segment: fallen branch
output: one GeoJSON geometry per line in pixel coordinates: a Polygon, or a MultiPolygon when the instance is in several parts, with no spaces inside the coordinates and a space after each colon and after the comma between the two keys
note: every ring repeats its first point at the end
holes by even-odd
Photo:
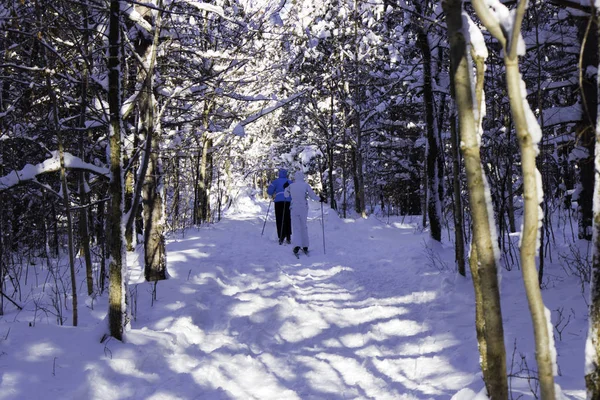
{"type": "Polygon", "coordinates": [[[17,303],[4,293],[0,289],[0,294],[5,298],[8,300],[15,306],[20,310],[23,310],[23,308],[17,304],[17,303]]]}

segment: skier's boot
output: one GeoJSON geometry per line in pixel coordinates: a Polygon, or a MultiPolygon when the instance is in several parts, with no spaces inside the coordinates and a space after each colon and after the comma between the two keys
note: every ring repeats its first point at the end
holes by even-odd
{"type": "Polygon", "coordinates": [[[303,252],[306,254],[308,254],[308,247],[303,247],[303,252]]]}
{"type": "Polygon", "coordinates": [[[298,254],[299,250],[300,250],[300,246],[295,246],[293,250],[294,254],[298,254]]]}

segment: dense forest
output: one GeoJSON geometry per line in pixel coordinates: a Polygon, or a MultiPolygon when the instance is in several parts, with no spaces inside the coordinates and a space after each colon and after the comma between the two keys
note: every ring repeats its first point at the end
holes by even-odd
{"type": "Polygon", "coordinates": [[[596,181],[598,86],[598,11],[592,3],[565,0],[529,1],[321,0],[317,1],[189,0],[2,0],[0,4],[0,312],[22,303],[21,278],[28,263],[41,263],[57,274],[63,266],[69,283],[58,288],[72,315],[58,313],[57,323],[78,325],[78,289],[74,274],[78,264],[86,269],[86,295],[109,296],[109,332],[119,340],[127,323],[126,252],[143,245],[145,280],[156,282],[168,278],[165,235],[195,226],[217,223],[242,186],[250,185],[264,194],[278,167],[304,171],[340,216],[420,215],[433,240],[454,243],[456,273],[471,277],[477,300],[476,321],[482,371],[489,394],[495,399],[507,398],[506,360],[497,276],[498,268],[521,268],[534,327],[541,399],[555,399],[548,321],[541,295],[545,260],[553,256],[555,220],[571,226],[572,239],[589,241],[592,254],[578,254],[582,282],[591,286],[586,383],[590,398],[600,399],[600,292],[597,269],[600,265],[600,189],[596,181]],[[508,237],[520,232],[519,249],[508,237]]]}

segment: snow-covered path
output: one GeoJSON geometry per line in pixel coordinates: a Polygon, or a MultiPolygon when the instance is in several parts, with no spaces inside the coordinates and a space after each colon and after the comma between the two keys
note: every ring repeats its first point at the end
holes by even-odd
{"type": "MultiPolygon", "coordinates": [[[[106,330],[106,295],[80,306],[80,327],[57,326],[51,314],[39,319],[39,309],[29,307],[20,313],[6,315],[0,322],[0,400],[43,399],[92,399],[96,400],[141,399],[156,400],[193,399],[286,400],[303,399],[436,399],[475,400],[483,386],[478,364],[479,357],[475,335],[473,290],[470,278],[458,277],[454,271],[451,245],[430,244],[427,233],[417,230],[410,220],[343,220],[325,207],[326,251],[324,255],[320,205],[310,202],[309,227],[312,254],[295,259],[290,245],[278,246],[272,214],[261,236],[267,203],[251,201],[218,223],[171,236],[168,243],[168,267],[171,278],[155,285],[144,282],[137,252],[127,257],[132,273],[129,287],[132,322],[124,343],[112,339],[99,343],[106,330]],[[33,325],[28,323],[36,312],[39,320],[33,325]]],[[[518,270],[503,279],[503,305],[509,371],[522,375],[510,381],[514,398],[532,399],[529,378],[534,372],[516,371],[526,358],[534,369],[531,330],[518,270]],[[514,345],[520,353],[509,353],[514,345]]],[[[584,399],[582,366],[584,325],[576,321],[566,325],[558,346],[562,371],[559,382],[572,399],[584,399]]],[[[551,310],[564,306],[568,294],[573,310],[583,309],[581,297],[563,280],[561,300],[549,299],[551,310]]]]}
{"type": "MultiPolygon", "coordinates": [[[[227,219],[209,228],[187,233],[186,237],[169,244],[169,266],[174,279],[158,288],[158,300],[150,314],[138,317],[133,325],[143,337],[147,329],[174,336],[179,345],[173,355],[166,356],[166,369],[185,374],[184,382],[160,387],[180,396],[176,388],[193,383],[204,399],[208,393],[228,392],[223,398],[256,399],[342,399],[350,398],[407,399],[447,398],[476,379],[478,353],[474,337],[473,318],[465,318],[465,314],[473,315],[472,289],[468,280],[458,284],[463,290],[458,294],[447,281],[448,272],[440,275],[438,270],[425,264],[423,235],[408,224],[386,224],[375,219],[346,222],[326,213],[326,255],[323,250],[320,209],[313,205],[309,219],[312,253],[297,260],[292,254],[291,245],[277,245],[273,223],[269,221],[264,236],[260,236],[262,221],[257,217],[242,216],[238,219],[227,219]],[[168,299],[175,299],[174,290],[181,294],[176,302],[162,300],[160,294],[169,290],[168,299]]],[[[128,337],[138,337],[135,330],[128,337]]]]}

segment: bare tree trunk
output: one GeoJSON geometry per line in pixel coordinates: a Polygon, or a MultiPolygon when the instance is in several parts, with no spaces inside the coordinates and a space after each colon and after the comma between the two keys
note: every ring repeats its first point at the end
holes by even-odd
{"type": "Polygon", "coordinates": [[[176,230],[180,227],[179,217],[180,211],[180,166],[180,158],[176,153],[173,158],[173,172],[174,176],[173,189],[173,201],[171,214],[172,216],[171,220],[172,228],[176,230]]]}
{"type": "Polygon", "coordinates": [[[600,156],[600,127],[596,127],[596,155],[595,160],[596,172],[595,176],[594,215],[593,231],[591,276],[590,289],[589,324],[587,341],[588,355],[586,362],[585,369],[586,373],[585,377],[587,393],[587,398],[593,400],[600,400],[600,173],[600,156]]]}
{"type": "MultiPolygon", "coordinates": [[[[517,231],[516,228],[514,208],[514,192],[512,178],[513,172],[513,156],[512,152],[509,152],[507,160],[508,160],[506,169],[507,183],[507,211],[508,215],[509,231],[514,234],[517,231]]],[[[511,129],[507,129],[507,141],[510,142],[511,134],[511,129]]],[[[509,127],[510,123],[505,126],[509,127]]]]}
{"type": "Polygon", "coordinates": [[[360,18],[359,14],[359,0],[354,0],[354,11],[352,15],[354,32],[353,43],[354,48],[353,63],[353,81],[354,88],[351,89],[353,104],[353,108],[351,112],[352,123],[352,127],[355,143],[352,160],[353,160],[353,172],[355,185],[354,189],[355,193],[355,211],[364,218],[367,218],[366,207],[363,167],[363,133],[361,123],[360,109],[359,105],[364,95],[364,90],[362,86],[359,62],[358,58],[359,52],[359,46],[358,27],[360,18]]]}
{"type": "Polygon", "coordinates": [[[333,147],[328,140],[327,147],[327,157],[328,175],[327,173],[328,179],[328,185],[330,201],[330,207],[337,211],[337,204],[335,196],[334,177],[334,154],[333,147]]]}
{"type": "MultiPolygon", "coordinates": [[[[539,229],[541,212],[539,194],[543,188],[537,186],[541,180],[536,165],[536,159],[539,149],[532,135],[537,134],[541,137],[541,131],[539,126],[533,127],[529,121],[536,118],[531,116],[527,118],[526,113],[532,113],[522,94],[523,83],[519,69],[517,52],[515,43],[505,55],[506,77],[511,109],[520,146],[523,181],[524,213],[521,240],[521,260],[522,272],[533,323],[536,346],[536,356],[541,395],[542,399],[555,399],[554,370],[554,364],[552,356],[554,346],[553,339],[548,329],[550,313],[546,311],[541,293],[536,264],[536,255],[539,237],[539,229]],[[535,132],[536,127],[539,132],[535,132]]],[[[525,14],[526,1],[520,0],[518,8],[520,16],[525,14]]],[[[514,26],[517,30],[520,26],[521,19],[515,19],[520,22],[514,26]]]]}
{"type": "Polygon", "coordinates": [[[352,154],[353,164],[353,172],[355,184],[355,211],[364,218],[367,218],[366,207],[364,180],[363,167],[364,165],[362,153],[362,134],[363,136],[360,125],[360,118],[356,109],[355,111],[354,120],[355,118],[354,126],[356,141],[356,146],[353,150],[352,154]]]}
{"type": "Polygon", "coordinates": [[[347,218],[347,210],[348,206],[347,201],[347,146],[347,138],[346,129],[344,129],[343,138],[343,151],[342,158],[343,156],[342,173],[342,202],[343,206],[342,215],[343,218],[347,218]]]}
{"type": "MultiPolygon", "coordinates": [[[[0,193],[0,293],[4,293],[5,287],[5,279],[7,272],[7,263],[5,255],[5,241],[6,229],[7,225],[6,218],[5,201],[3,193],[0,193]]],[[[3,302],[3,296],[0,296],[0,316],[4,315],[3,302]]],[[[0,154],[4,154],[4,141],[0,141],[0,154]]],[[[4,176],[4,166],[2,162],[0,162],[0,176],[4,176]]],[[[3,106],[0,102],[0,109],[3,109],[3,106]]]]}
{"type": "Polygon", "coordinates": [[[143,117],[142,124],[146,133],[146,140],[151,141],[151,149],[148,160],[148,167],[144,179],[144,185],[142,194],[144,209],[144,245],[145,277],[147,281],[154,281],[166,279],[166,246],[164,234],[164,202],[162,194],[164,178],[160,158],[160,132],[155,127],[155,102],[151,84],[149,84],[140,99],[140,113],[143,117]]]}
{"type": "Polygon", "coordinates": [[[454,203],[455,250],[455,260],[459,274],[466,277],[465,264],[465,244],[463,231],[464,221],[462,199],[460,185],[460,163],[459,142],[456,127],[456,118],[453,114],[451,118],[450,128],[451,132],[453,165],[453,181],[454,203]]]}
{"type": "Polygon", "coordinates": [[[514,23],[511,33],[512,37],[506,37],[506,31],[502,30],[498,22],[489,13],[489,8],[480,0],[472,3],[478,15],[484,24],[500,43],[503,49],[507,86],[512,115],[520,147],[523,181],[524,213],[521,240],[521,256],[522,272],[532,320],[536,345],[536,356],[540,386],[541,398],[545,400],[555,399],[554,370],[552,356],[554,347],[552,338],[548,329],[548,322],[546,318],[546,311],[540,291],[535,259],[537,250],[540,218],[540,208],[538,180],[539,173],[535,161],[538,151],[537,143],[541,138],[541,131],[538,125],[531,122],[536,120],[524,97],[522,89],[524,85],[519,69],[517,50],[517,46],[522,20],[525,14],[526,2],[519,0],[514,17],[514,23]]]}
{"type": "Polygon", "coordinates": [[[109,34],[108,79],[109,88],[108,99],[110,116],[109,125],[110,155],[110,164],[111,178],[109,186],[109,191],[111,200],[107,224],[107,236],[110,241],[109,286],[109,310],[108,317],[110,335],[118,340],[122,340],[125,324],[125,304],[126,284],[125,277],[126,263],[122,222],[123,217],[122,213],[124,200],[123,195],[122,153],[121,144],[122,129],[121,124],[121,68],[120,49],[121,43],[120,20],[120,0],[110,0],[109,34]]]}
{"type": "Polygon", "coordinates": [[[198,145],[199,149],[197,153],[195,158],[193,158],[194,162],[194,191],[193,210],[193,214],[192,221],[194,225],[199,225],[201,222],[201,174],[202,150],[202,146],[198,145]]]}
{"type": "MultiPolygon", "coordinates": [[[[159,10],[153,21],[151,9],[141,5],[135,5],[136,11],[151,24],[153,23],[154,35],[152,39],[142,37],[136,50],[143,61],[138,71],[138,75],[141,81],[138,102],[140,131],[146,141],[145,152],[138,181],[143,182],[142,191],[143,207],[145,279],[149,281],[154,281],[166,279],[166,253],[164,233],[164,223],[163,174],[160,157],[160,129],[157,123],[156,101],[154,94],[154,70],[156,54],[161,27],[161,11],[159,10]]],[[[135,218],[137,196],[137,189],[128,220],[128,227],[135,218]]],[[[161,3],[157,6],[160,10],[161,3]]]]}
{"type": "Polygon", "coordinates": [[[46,80],[47,87],[52,103],[53,127],[57,135],[58,142],[60,169],[60,177],[62,192],[63,205],[65,209],[65,213],[67,225],[68,250],[72,296],[72,312],[73,326],[78,326],[78,306],[77,289],[75,267],[73,228],[73,224],[70,203],[70,194],[67,181],[64,154],[64,147],[59,125],[58,108],[57,98],[52,88],[50,77],[47,75],[46,80]]]}
{"type": "Polygon", "coordinates": [[[105,221],[105,217],[107,216],[107,212],[105,208],[105,202],[100,202],[97,209],[98,221],[98,225],[101,229],[98,230],[97,243],[100,248],[100,267],[99,274],[98,283],[100,294],[104,293],[106,287],[107,267],[106,269],[107,259],[107,249],[108,245],[105,232],[108,230],[104,228],[108,226],[105,221]]]}
{"type": "MultiPolygon", "coordinates": [[[[86,172],[79,172],[79,193],[82,207],[79,213],[79,234],[81,242],[81,249],[84,256],[86,273],[87,294],[91,295],[94,289],[93,280],[93,269],[91,257],[88,212],[86,205],[88,204],[88,197],[86,189],[86,172]]],[[[88,65],[85,61],[82,65],[83,69],[82,73],[81,92],[81,105],[79,125],[82,130],[79,140],[79,148],[80,158],[85,161],[86,159],[86,152],[84,147],[85,127],[88,103],[87,95],[89,75],[88,65]]],[[[89,42],[88,37],[88,23],[87,0],[84,0],[82,6],[83,24],[84,28],[83,37],[83,50],[85,51],[84,58],[89,60],[88,51],[89,42]]]]}
{"type": "Polygon", "coordinates": [[[81,249],[84,257],[86,272],[86,282],[88,295],[92,295],[94,287],[93,280],[93,270],[90,247],[90,242],[91,240],[89,232],[88,212],[87,207],[83,206],[88,204],[88,197],[85,186],[85,173],[80,171],[79,182],[79,192],[83,207],[80,209],[79,216],[79,234],[81,242],[81,249]]]}
{"type": "Polygon", "coordinates": [[[334,147],[332,143],[335,137],[334,124],[335,120],[334,115],[334,111],[335,107],[333,91],[333,83],[330,88],[331,95],[330,98],[330,136],[331,137],[327,138],[326,147],[328,171],[328,181],[330,201],[330,207],[337,211],[337,204],[335,196],[334,177],[334,147]]]}
{"type": "MultiPolygon", "coordinates": [[[[201,222],[207,222],[210,220],[210,189],[211,181],[210,177],[212,168],[212,141],[207,136],[208,132],[205,131],[201,140],[202,146],[202,156],[200,161],[199,192],[200,212],[201,222]]],[[[263,189],[263,197],[266,197],[266,187],[263,183],[262,187],[263,189]]],[[[262,182],[266,182],[266,176],[263,176],[262,182]]],[[[265,171],[263,171],[263,175],[265,175],[265,171]]]]}
{"type": "Polygon", "coordinates": [[[489,376],[489,372],[487,359],[488,355],[486,337],[485,322],[483,306],[483,298],[481,282],[479,275],[477,248],[474,239],[471,244],[471,248],[469,260],[469,265],[473,283],[475,298],[475,319],[476,333],[480,358],[482,373],[486,382],[486,387],[490,388],[487,385],[487,380],[489,376]]]}
{"type": "MultiPolygon", "coordinates": [[[[145,181],[143,193],[144,215],[144,245],[145,277],[147,281],[154,281],[166,279],[166,246],[164,234],[164,211],[163,207],[164,203],[162,195],[163,179],[163,174],[159,157],[160,152],[159,145],[159,134],[156,130],[152,129],[153,134],[146,140],[151,140],[153,143],[147,172],[145,176],[145,181]]],[[[154,107],[153,100],[150,107],[154,107]]]]}
{"type": "Polygon", "coordinates": [[[61,183],[63,195],[63,201],[67,222],[67,228],[69,261],[71,281],[72,299],[72,310],[73,326],[78,326],[78,303],[76,277],[75,268],[74,251],[73,228],[71,209],[69,201],[69,193],[66,174],[64,156],[64,150],[60,133],[58,142],[59,150],[61,183]]]}
{"type": "Polygon", "coordinates": [[[578,199],[579,233],[579,239],[592,240],[592,229],[594,186],[594,168],[595,130],[597,122],[598,109],[598,83],[587,77],[590,69],[598,68],[599,61],[598,54],[597,10],[592,6],[593,13],[589,19],[582,19],[579,23],[579,33],[582,43],[581,55],[579,69],[579,82],[582,94],[583,114],[581,123],[576,128],[578,140],[588,153],[587,157],[579,162],[581,192],[578,199]]]}
{"type": "MultiPolygon", "coordinates": [[[[477,276],[480,284],[475,289],[476,295],[481,292],[481,299],[475,299],[481,303],[481,315],[483,315],[483,323],[478,321],[477,330],[482,324],[485,335],[485,350],[480,343],[480,351],[484,351],[482,370],[488,394],[494,400],[508,398],[508,389],[506,369],[506,359],[497,269],[497,253],[494,243],[494,228],[491,224],[493,213],[491,209],[489,196],[486,191],[487,184],[481,163],[477,133],[480,128],[480,119],[476,119],[474,105],[481,107],[481,94],[472,81],[472,66],[466,54],[466,44],[463,29],[461,12],[462,8],[462,0],[444,0],[442,5],[447,17],[449,40],[451,47],[451,68],[452,88],[459,114],[459,125],[461,137],[473,223],[473,239],[475,251],[470,254],[477,257],[477,267],[474,275],[474,286],[477,276]],[[474,87],[476,87],[476,99],[472,96],[474,87]]],[[[483,70],[478,68],[478,84],[483,80],[483,70]]],[[[476,263],[472,260],[470,264],[473,270],[476,263]]],[[[481,112],[477,111],[477,115],[481,116],[481,112]]]]}
{"type": "Polygon", "coordinates": [[[431,238],[437,241],[441,241],[441,222],[440,185],[440,173],[439,169],[440,147],[438,135],[435,124],[434,110],[433,105],[434,101],[433,92],[432,61],[430,44],[427,32],[425,31],[426,27],[422,26],[417,34],[417,39],[423,58],[423,94],[427,135],[427,153],[426,157],[427,171],[427,212],[431,238]]]}
{"type": "MultiPolygon", "coordinates": [[[[354,147],[350,149],[351,153],[352,167],[353,174],[352,174],[354,189],[355,212],[362,215],[364,208],[361,202],[360,191],[361,193],[358,171],[358,169],[362,167],[357,164],[359,164],[358,157],[359,159],[358,150],[354,147]]],[[[364,192],[363,197],[364,199],[364,192]]]]}
{"type": "Polygon", "coordinates": [[[538,245],[540,205],[538,195],[538,176],[539,172],[536,167],[537,143],[534,144],[527,123],[521,90],[521,77],[518,66],[516,58],[505,61],[507,81],[511,106],[521,150],[521,159],[523,179],[524,212],[521,239],[521,264],[523,277],[532,318],[536,343],[536,356],[542,399],[554,399],[555,397],[552,353],[549,347],[554,347],[548,328],[544,303],[542,298],[536,265],[536,254],[538,245]]]}
{"type": "MultiPolygon", "coordinates": [[[[125,235],[125,240],[126,250],[129,252],[133,252],[135,247],[134,242],[134,224],[137,213],[138,204],[134,204],[139,200],[134,199],[136,193],[134,176],[135,176],[134,168],[128,168],[130,169],[124,172],[124,200],[125,212],[130,218],[127,219],[132,221],[126,224],[125,235]]],[[[135,142],[132,148],[136,148],[135,142]]],[[[127,165],[127,160],[125,160],[125,165],[127,165]]],[[[138,136],[136,133],[134,137],[138,136]]]]}
{"type": "Polygon", "coordinates": [[[225,186],[224,191],[227,197],[225,201],[224,200],[225,207],[229,207],[231,203],[232,199],[231,195],[232,191],[233,179],[233,175],[231,169],[231,160],[228,156],[224,162],[225,164],[225,186]]]}
{"type": "MultiPolygon", "coordinates": [[[[586,345],[587,353],[585,368],[586,373],[585,377],[587,393],[587,398],[591,400],[600,400],[600,172],[600,126],[596,122],[595,133],[596,140],[595,143],[595,186],[593,200],[593,208],[594,212],[593,219],[592,259],[590,285],[589,318],[588,336],[586,345]]],[[[595,27],[594,34],[600,36],[600,15],[598,15],[598,9],[594,9],[595,13],[593,16],[595,19],[595,27]]],[[[600,76],[597,76],[597,83],[600,87],[600,76]]],[[[600,101],[597,101],[598,107],[600,107],[600,101]]],[[[600,90],[598,94],[600,97],[600,90]]]]}

